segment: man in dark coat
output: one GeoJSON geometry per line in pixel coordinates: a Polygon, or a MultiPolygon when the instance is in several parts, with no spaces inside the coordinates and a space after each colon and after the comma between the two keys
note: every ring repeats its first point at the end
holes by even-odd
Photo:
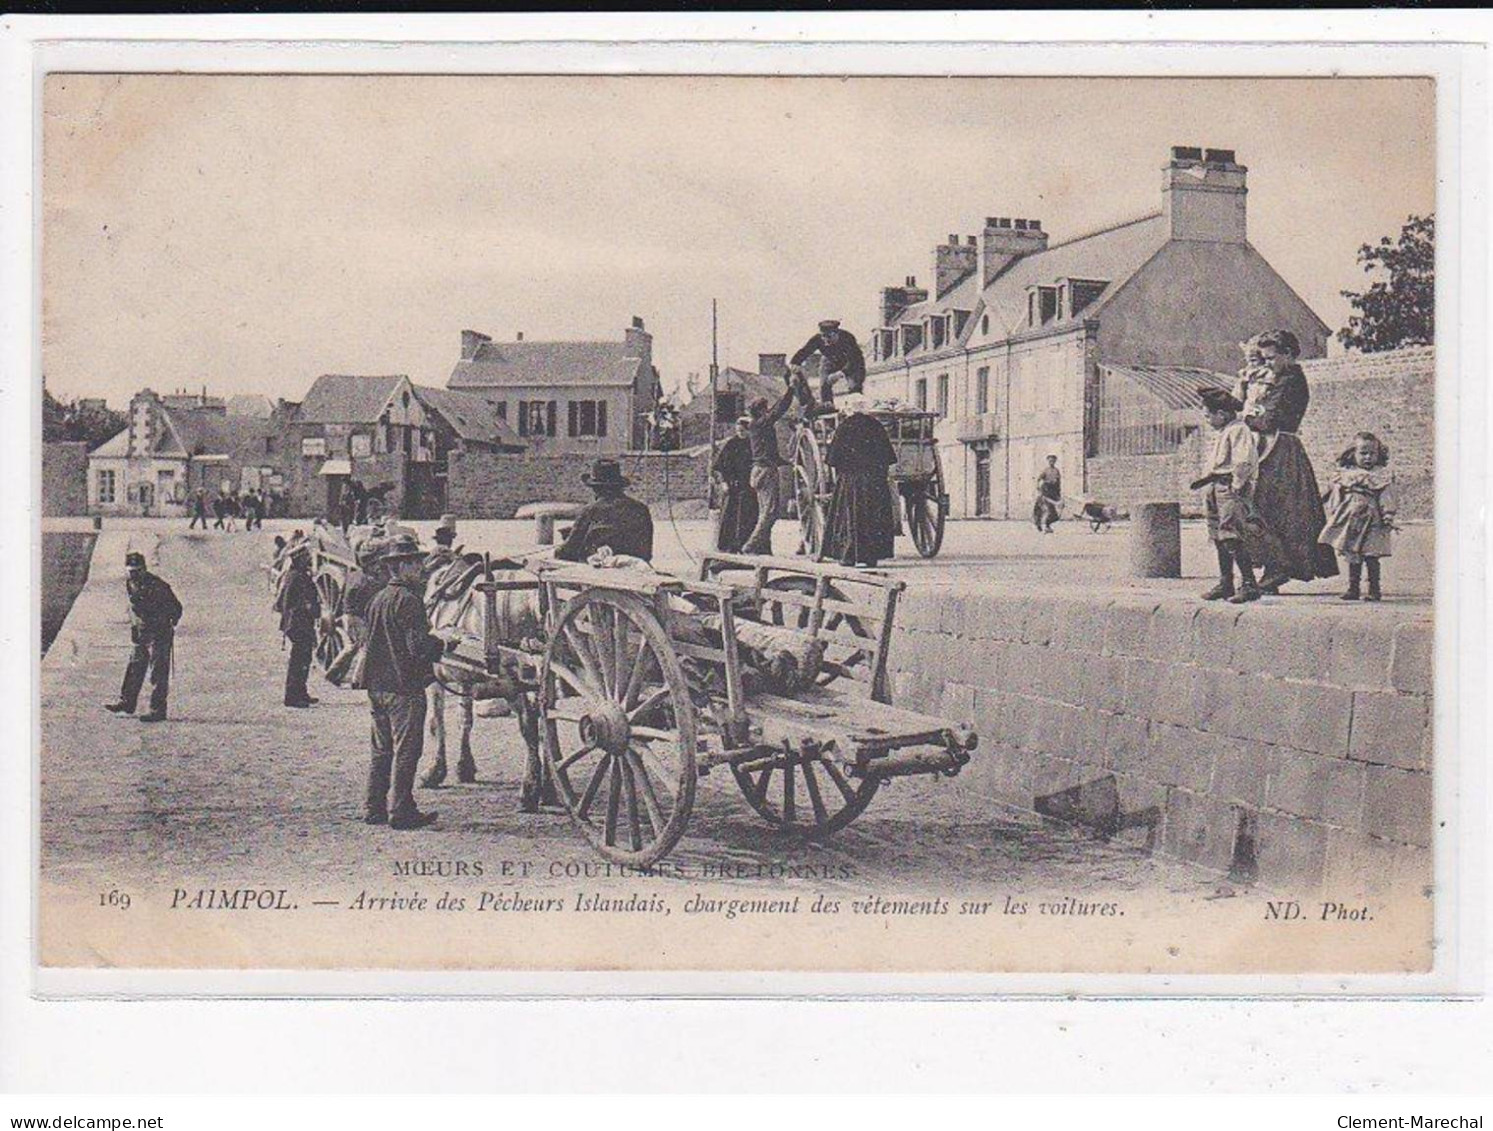
{"type": "Polygon", "coordinates": [[[855,337],[841,328],[838,320],[824,320],[819,323],[819,332],[812,337],[790,358],[790,374],[798,376],[804,363],[817,354],[821,359],[822,369],[819,412],[832,411],[834,406],[833,391],[835,385],[842,383],[853,393],[861,393],[864,384],[866,371],[863,353],[855,337]]]}
{"type": "Polygon", "coordinates": [[[292,552],[287,581],[279,596],[280,625],[282,633],[289,642],[290,648],[284,691],[284,706],[305,709],[318,701],[309,694],[307,683],[315,641],[315,626],[321,612],[320,600],[309,571],[309,548],[303,545],[292,552]]]}
{"type": "Polygon", "coordinates": [[[795,390],[790,376],[787,388],[776,404],[770,405],[765,397],[754,400],[749,410],[748,436],[751,452],[750,486],[755,492],[758,510],[757,522],[741,552],[749,554],[772,554],[772,531],[780,508],[778,470],[785,462],[779,449],[776,426],[793,401],[795,390]]]}
{"type": "Polygon", "coordinates": [[[828,513],[821,558],[834,559],[847,566],[862,565],[873,567],[894,555],[895,519],[887,469],[896,462],[896,454],[882,424],[874,417],[862,412],[852,412],[838,423],[826,454],[827,463],[835,470],[835,484],[828,513]]]}
{"type": "Polygon", "coordinates": [[[126,554],[127,590],[131,612],[131,638],[134,646],[124,677],[119,699],[107,705],[106,709],[115,714],[134,714],[148,668],[152,685],[149,711],[140,717],[141,722],[158,722],[166,719],[175,628],[182,614],[182,607],[169,584],[147,570],[144,556],[137,551],[126,554]]]}
{"type": "Polygon", "coordinates": [[[742,417],[737,420],[735,434],[724,443],[718,453],[713,474],[723,491],[716,542],[717,550],[728,553],[740,552],[756,524],[759,512],[756,497],[751,487],[752,453],[749,435],[750,418],[742,417]]]}
{"type": "Polygon", "coordinates": [[[195,528],[200,520],[203,531],[208,529],[207,514],[207,504],[204,490],[200,487],[194,495],[192,520],[189,524],[189,530],[195,528]]]}
{"type": "Polygon", "coordinates": [[[436,545],[427,553],[424,568],[424,577],[428,581],[457,558],[459,551],[454,545],[457,532],[455,516],[451,514],[443,514],[433,534],[433,539],[436,545]]]}
{"type": "Polygon", "coordinates": [[[412,535],[402,534],[389,541],[382,558],[391,579],[374,597],[369,607],[364,674],[372,718],[372,750],[365,805],[365,822],[403,830],[421,829],[435,822],[435,811],[419,812],[412,794],[423,746],[427,687],[434,679],[432,664],[444,653],[442,641],[431,634],[424,603],[423,552],[412,535]]]}
{"type": "Polygon", "coordinates": [[[603,546],[609,547],[614,554],[625,554],[651,562],[653,551],[653,523],[647,505],[624,494],[629,482],[616,460],[597,459],[589,473],[583,473],[582,479],[595,493],[596,499],[581,511],[564,543],[555,550],[555,559],[582,563],[603,546]]]}
{"type": "Polygon", "coordinates": [[[215,520],[213,525],[213,529],[225,529],[224,523],[227,512],[227,497],[222,491],[213,499],[212,508],[215,520]]]}

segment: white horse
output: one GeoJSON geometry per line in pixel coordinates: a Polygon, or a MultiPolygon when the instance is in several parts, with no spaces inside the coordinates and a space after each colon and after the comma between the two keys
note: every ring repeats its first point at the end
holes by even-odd
{"type": "MultiPolygon", "coordinates": [[[[463,783],[475,782],[477,769],[471,746],[475,701],[502,700],[516,718],[528,751],[520,804],[524,812],[538,812],[546,780],[540,759],[537,706],[532,692],[525,690],[517,659],[506,660],[502,672],[476,672],[471,665],[442,661],[435,665],[436,680],[429,689],[429,728],[437,743],[436,760],[420,784],[430,789],[442,785],[447,777],[445,707],[448,694],[459,698],[462,715],[457,779],[463,783]]],[[[477,587],[485,578],[486,567],[481,554],[461,554],[429,578],[425,602],[434,635],[460,642],[458,650],[468,656],[483,657],[487,638],[487,594],[477,587]]],[[[534,590],[505,590],[494,593],[496,639],[515,646],[538,638],[542,633],[534,590]]],[[[493,571],[494,581],[533,580],[533,576],[513,567],[493,571]]]]}

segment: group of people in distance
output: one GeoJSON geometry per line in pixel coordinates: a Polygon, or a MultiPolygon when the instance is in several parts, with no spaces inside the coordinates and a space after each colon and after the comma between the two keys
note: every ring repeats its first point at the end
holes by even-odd
{"type": "Polygon", "coordinates": [[[1198,392],[1213,439],[1206,473],[1191,484],[1194,490],[1205,490],[1208,531],[1218,554],[1219,582],[1203,594],[1204,599],[1246,603],[1280,591],[1286,583],[1338,576],[1337,554],[1348,564],[1349,584],[1341,599],[1378,601],[1382,597],[1380,561],[1390,555],[1396,504],[1388,447],[1373,433],[1360,431],[1338,458],[1327,492],[1321,492],[1312,464],[1298,433],[1310,401],[1309,386],[1299,362],[1299,341],[1289,330],[1266,331],[1243,344],[1246,359],[1234,389],[1202,388],[1198,392]],[[1264,570],[1257,580],[1255,566],[1264,570]]]}
{"type": "Polygon", "coordinates": [[[213,518],[213,528],[232,532],[238,529],[238,518],[243,517],[245,531],[262,528],[265,515],[270,509],[271,501],[268,495],[252,488],[245,492],[222,490],[209,503],[206,490],[199,488],[194,495],[189,530],[201,525],[202,530],[208,530],[208,513],[210,508],[213,518]]]}
{"type": "Polygon", "coordinates": [[[896,453],[880,422],[864,411],[865,360],[857,340],[835,320],[823,320],[816,333],[791,357],[782,393],[774,402],[763,396],[753,402],[717,455],[712,472],[723,493],[715,544],[720,551],[771,555],[773,527],[781,512],[778,470],[786,464],[778,442],[777,425],[797,400],[804,419],[835,412],[842,412],[824,457],[836,474],[820,555],[843,564],[873,567],[892,555],[896,521],[887,470],[896,462],[896,453]],[[804,364],[817,355],[821,361],[822,375],[817,399],[804,376],[804,364]],[[847,392],[837,407],[834,390],[842,385],[847,392]]]}

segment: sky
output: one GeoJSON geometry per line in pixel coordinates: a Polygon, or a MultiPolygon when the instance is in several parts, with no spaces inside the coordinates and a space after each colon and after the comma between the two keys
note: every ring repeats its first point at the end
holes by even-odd
{"type": "Polygon", "coordinates": [[[404,373],[420,384],[445,385],[467,327],[503,339],[619,339],[634,314],[644,318],[666,388],[710,365],[712,297],[719,302],[720,362],[753,369],[758,352],[792,352],[824,317],[837,317],[860,336],[875,324],[879,290],[912,275],[931,282],[933,246],[951,234],[977,234],[986,216],[1036,217],[1055,242],[1160,209],[1161,169],[1173,144],[1232,149],[1248,169],[1248,239],[1335,331],[1350,313],[1340,290],[1364,288],[1355,251],[1435,207],[1433,82],[1414,79],[1123,79],[49,75],[43,107],[43,358],[45,383],[55,396],[103,396],[119,408],[142,386],[301,398],[319,373],[404,373]]]}

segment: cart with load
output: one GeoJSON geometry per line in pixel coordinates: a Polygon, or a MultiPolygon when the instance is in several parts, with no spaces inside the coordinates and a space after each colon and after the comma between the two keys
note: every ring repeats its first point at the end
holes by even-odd
{"type": "Polygon", "coordinates": [[[710,554],[694,579],[656,573],[648,567],[609,568],[544,561],[527,565],[483,558],[474,587],[486,612],[449,641],[443,664],[504,682],[521,697],[519,717],[534,719],[531,751],[575,825],[597,852],[609,861],[646,866],[664,858],[686,831],[700,777],[726,771],[760,817],[780,829],[821,837],[844,827],[864,810],[884,783],[903,776],[955,775],[969,760],[977,738],[967,726],[892,705],[886,661],[901,584],[883,574],[788,558],[710,554]],[[540,634],[510,632],[512,601],[522,593],[535,603],[540,634]]]}
{"type": "MultiPolygon", "coordinates": [[[[883,405],[863,410],[883,426],[898,458],[890,471],[890,485],[895,497],[893,510],[898,522],[897,534],[908,533],[922,558],[933,558],[941,549],[949,505],[934,429],[939,414],[911,407],[883,405]]],[[[842,414],[831,412],[800,421],[796,426],[791,463],[793,474],[793,499],[801,530],[799,553],[817,559],[822,551],[830,500],[834,491],[834,471],[825,458],[842,414]]]]}

